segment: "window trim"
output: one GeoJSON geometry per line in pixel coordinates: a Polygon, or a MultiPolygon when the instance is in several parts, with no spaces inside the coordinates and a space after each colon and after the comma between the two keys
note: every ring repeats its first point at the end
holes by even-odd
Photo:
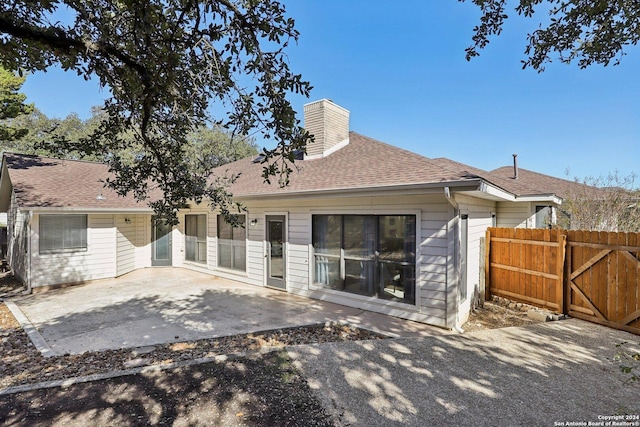
{"type": "MultiPolygon", "coordinates": [[[[73,253],[88,252],[89,248],[89,227],[88,214],[40,214],[38,220],[38,231],[39,235],[38,244],[38,253],[44,255],[68,253],[73,253]],[[43,242],[50,238],[43,238],[44,230],[47,230],[47,226],[45,225],[43,220],[53,220],[54,218],[58,221],[63,221],[72,217],[76,218],[83,217],[84,221],[84,227],[80,230],[83,234],[81,240],[84,245],[72,247],[59,247],[57,244],[49,248],[43,248],[43,242]]],[[[54,237],[59,238],[59,236],[55,236],[54,237]]]]}

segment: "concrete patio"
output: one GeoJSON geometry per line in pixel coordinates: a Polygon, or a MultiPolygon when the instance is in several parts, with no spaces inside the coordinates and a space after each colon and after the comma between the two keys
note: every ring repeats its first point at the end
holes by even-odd
{"type": "Polygon", "coordinates": [[[451,333],[446,330],[381,314],[291,295],[281,291],[248,285],[185,269],[169,268],[141,269],[115,279],[108,279],[16,298],[11,300],[42,337],[50,349],[50,354],[77,354],[85,351],[137,347],[162,343],[208,338],[333,321],[340,321],[393,336],[412,337],[441,335],[451,333]]]}

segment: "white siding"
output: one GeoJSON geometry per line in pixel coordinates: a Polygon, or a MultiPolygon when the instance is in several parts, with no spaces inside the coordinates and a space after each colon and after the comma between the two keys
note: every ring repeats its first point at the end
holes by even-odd
{"type": "Polygon", "coordinates": [[[519,203],[507,202],[498,202],[496,206],[497,220],[497,227],[512,228],[527,228],[532,216],[530,203],[524,202],[519,203]]]}
{"type": "Polygon", "coordinates": [[[125,274],[134,270],[136,266],[136,223],[132,218],[132,216],[124,215],[117,215],[116,218],[117,244],[117,268],[116,275],[119,276],[125,274]]]}
{"type": "Polygon", "coordinates": [[[419,243],[419,265],[418,278],[420,302],[420,311],[424,314],[429,316],[429,322],[441,326],[446,326],[447,320],[447,303],[448,297],[447,292],[449,279],[447,267],[449,261],[448,246],[448,223],[451,215],[449,203],[442,196],[437,203],[433,202],[427,204],[422,210],[421,233],[419,243]]]}
{"type": "Polygon", "coordinates": [[[31,252],[32,256],[31,267],[31,283],[32,287],[46,286],[64,283],[75,283],[90,280],[114,277],[116,273],[116,235],[114,215],[108,214],[88,214],[87,250],[69,253],[40,254],[38,242],[39,234],[39,215],[35,214],[31,222],[32,236],[31,252]]]}
{"type": "Polygon", "coordinates": [[[25,283],[28,281],[28,263],[30,252],[29,247],[30,235],[29,237],[30,230],[28,224],[29,218],[29,214],[21,211],[17,206],[15,194],[12,190],[10,207],[7,216],[7,255],[9,264],[13,271],[15,277],[25,283]]]}
{"type": "Polygon", "coordinates": [[[288,220],[288,243],[287,252],[288,274],[287,287],[292,293],[309,290],[310,280],[310,259],[309,250],[311,242],[311,219],[308,211],[306,212],[295,212],[290,214],[288,220]]]}
{"type": "Polygon", "coordinates": [[[237,277],[239,274],[245,282],[263,287],[266,281],[265,262],[265,227],[264,216],[259,216],[252,210],[247,216],[247,237],[246,250],[247,256],[246,273],[235,273],[237,277]],[[253,219],[257,220],[256,226],[249,225],[253,219]]]}
{"type": "Polygon", "coordinates": [[[179,223],[173,227],[171,234],[171,255],[172,259],[171,262],[173,267],[188,267],[191,263],[185,263],[185,245],[186,241],[184,237],[185,229],[185,214],[191,213],[191,210],[187,210],[179,212],[178,217],[179,223]]]}
{"type": "Polygon", "coordinates": [[[135,269],[150,267],[151,265],[151,220],[152,216],[148,214],[131,215],[130,217],[135,225],[135,269]]]}
{"type": "Polygon", "coordinates": [[[327,198],[298,198],[290,201],[252,200],[244,202],[250,213],[249,219],[258,218],[257,226],[248,226],[248,263],[246,277],[233,277],[238,280],[264,285],[264,241],[265,237],[264,222],[266,216],[287,213],[287,228],[288,232],[286,278],[287,290],[293,293],[417,320],[446,327],[446,309],[448,274],[447,270],[448,220],[452,214],[445,198],[441,195],[429,196],[406,195],[398,196],[327,198]],[[417,281],[416,306],[385,301],[379,299],[319,288],[312,285],[312,266],[311,227],[312,215],[318,213],[347,214],[351,213],[372,214],[416,214],[418,222],[417,263],[416,271],[417,281]]]}
{"type": "Polygon", "coordinates": [[[496,207],[494,202],[459,195],[455,197],[459,205],[460,213],[468,215],[467,262],[466,283],[461,283],[461,286],[466,286],[467,290],[467,298],[460,302],[459,312],[457,321],[459,326],[465,322],[468,318],[472,303],[479,293],[480,273],[480,247],[481,239],[486,233],[487,228],[491,226],[491,213],[495,211],[496,207]]]}
{"type": "Polygon", "coordinates": [[[456,194],[461,213],[468,215],[467,298],[458,311],[458,280],[460,275],[458,262],[460,258],[458,241],[460,229],[452,207],[442,194],[409,194],[389,196],[382,195],[367,197],[299,197],[287,199],[254,199],[242,201],[247,209],[247,269],[243,273],[217,268],[216,252],[217,214],[208,211],[206,205],[179,212],[180,223],[174,235],[174,251],[178,250],[180,258],[174,260],[174,264],[183,263],[185,267],[208,271],[216,275],[260,286],[266,284],[265,227],[266,217],[270,215],[285,215],[287,219],[286,264],[286,288],[288,292],[447,327],[458,325],[466,320],[471,302],[479,286],[480,256],[480,239],[491,224],[493,212],[512,212],[511,219],[522,217],[526,220],[530,207],[528,203],[503,205],[501,211],[494,202],[456,194]],[[416,305],[410,305],[332,290],[313,285],[312,215],[327,214],[413,214],[417,216],[416,291],[416,305]],[[184,215],[188,214],[208,213],[208,261],[206,267],[184,262],[184,215]],[[255,218],[256,224],[250,225],[255,218]]]}

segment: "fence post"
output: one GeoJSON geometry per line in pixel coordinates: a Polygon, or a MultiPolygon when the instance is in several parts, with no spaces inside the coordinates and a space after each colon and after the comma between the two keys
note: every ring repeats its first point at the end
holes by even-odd
{"type": "Polygon", "coordinates": [[[558,309],[559,313],[564,314],[565,312],[565,305],[564,268],[566,249],[566,244],[567,236],[559,231],[558,234],[557,272],[557,281],[556,292],[558,304],[558,309]]]}
{"type": "Polygon", "coordinates": [[[484,263],[485,267],[484,276],[484,287],[481,288],[481,298],[484,301],[491,299],[491,294],[490,290],[491,286],[490,277],[490,269],[491,271],[490,262],[491,234],[490,229],[487,229],[485,235],[485,240],[484,263]]]}

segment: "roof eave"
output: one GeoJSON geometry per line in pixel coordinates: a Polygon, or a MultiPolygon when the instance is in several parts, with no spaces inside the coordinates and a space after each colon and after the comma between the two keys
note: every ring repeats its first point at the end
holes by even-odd
{"type": "Polygon", "coordinates": [[[516,201],[523,202],[551,202],[556,204],[561,205],[563,200],[562,198],[554,194],[540,194],[538,195],[524,195],[516,196],[516,201]]]}
{"type": "Polygon", "coordinates": [[[276,193],[266,193],[262,192],[254,193],[233,193],[233,197],[241,198],[270,197],[309,196],[336,195],[358,193],[373,193],[378,192],[401,191],[405,192],[412,191],[416,191],[423,194],[425,190],[434,190],[433,193],[438,193],[441,188],[448,187],[456,188],[462,191],[466,190],[469,191],[477,190],[481,183],[481,179],[472,179],[474,180],[456,181],[445,181],[402,184],[398,184],[383,186],[361,187],[355,188],[351,187],[328,189],[307,190],[295,191],[288,191],[276,193]]]}
{"type": "Polygon", "coordinates": [[[107,207],[103,208],[87,207],[58,207],[36,206],[23,206],[20,210],[29,211],[36,213],[49,213],[47,212],[58,213],[75,212],[90,213],[135,214],[149,214],[154,212],[152,208],[147,207],[143,208],[121,208],[107,207]]]}

